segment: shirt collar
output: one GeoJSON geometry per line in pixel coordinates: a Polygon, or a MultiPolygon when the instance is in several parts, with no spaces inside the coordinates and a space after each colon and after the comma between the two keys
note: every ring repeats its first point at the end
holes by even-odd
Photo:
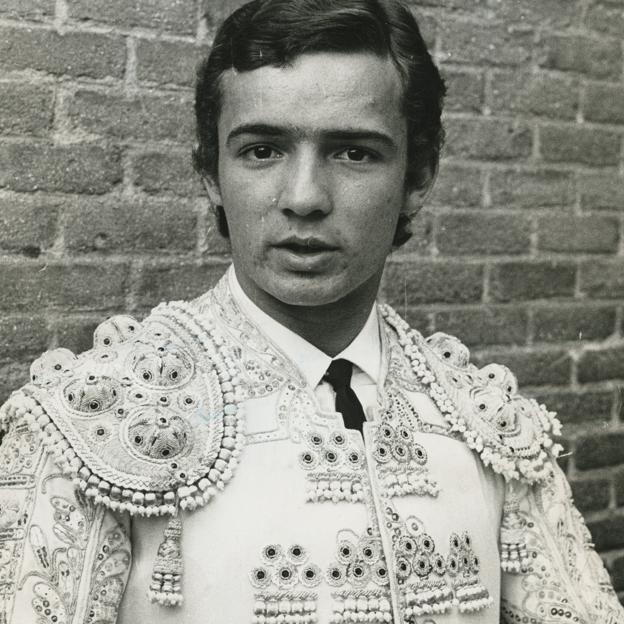
{"type": "MultiPolygon", "coordinates": [[[[256,326],[260,327],[263,333],[298,367],[309,386],[314,389],[320,382],[332,360],[329,356],[297,334],[284,326],[260,309],[244,292],[236,276],[234,268],[232,265],[228,273],[229,286],[234,299],[244,313],[256,326]]],[[[335,359],[347,359],[369,376],[374,383],[378,384],[381,372],[381,344],[377,311],[377,306],[373,305],[364,327],[355,338],[335,359]]]]}

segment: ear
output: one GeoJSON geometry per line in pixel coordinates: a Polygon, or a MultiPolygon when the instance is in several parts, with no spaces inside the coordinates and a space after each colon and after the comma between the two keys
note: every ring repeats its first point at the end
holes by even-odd
{"type": "Polygon", "coordinates": [[[202,182],[207,194],[210,201],[213,206],[222,206],[223,204],[220,189],[218,183],[210,176],[202,176],[201,178],[202,182]]]}
{"type": "Polygon", "coordinates": [[[406,194],[404,209],[403,211],[408,215],[413,216],[418,213],[427,199],[432,189],[438,174],[438,166],[437,161],[435,167],[431,166],[424,167],[420,172],[419,187],[408,190],[406,194]]]}

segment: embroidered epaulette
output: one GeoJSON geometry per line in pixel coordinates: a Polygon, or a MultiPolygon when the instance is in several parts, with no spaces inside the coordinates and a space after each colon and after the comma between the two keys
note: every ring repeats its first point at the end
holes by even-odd
{"type": "Polygon", "coordinates": [[[437,333],[425,339],[416,331],[412,329],[388,306],[381,306],[382,315],[395,330],[417,378],[425,388],[449,424],[451,431],[461,435],[468,446],[479,454],[483,462],[508,480],[514,479],[531,483],[547,479],[552,473],[552,460],[561,450],[561,446],[553,442],[552,437],[560,434],[561,426],[554,412],[548,411],[545,406],[519,395],[516,378],[506,366],[490,364],[480,369],[470,363],[469,349],[457,339],[444,333],[437,333]]]}
{"type": "Polygon", "coordinates": [[[13,394],[0,413],[0,425],[6,427],[9,420],[24,419],[40,436],[61,470],[89,497],[111,509],[146,515],[176,514],[179,508],[191,510],[206,503],[231,477],[243,445],[237,368],[218,332],[186,302],[159,305],[142,324],[128,316],[117,316],[106,321],[95,330],[93,348],[77,356],[65,348],[48,351],[32,364],[30,383],[13,394]]]}

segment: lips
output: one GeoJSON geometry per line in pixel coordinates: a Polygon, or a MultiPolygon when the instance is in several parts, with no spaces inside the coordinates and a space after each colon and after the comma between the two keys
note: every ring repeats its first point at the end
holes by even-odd
{"type": "Polygon", "coordinates": [[[324,252],[336,251],[338,247],[324,240],[314,237],[289,237],[289,238],[279,242],[274,245],[275,247],[285,249],[297,254],[312,255],[324,252]]]}
{"type": "Polygon", "coordinates": [[[313,275],[321,274],[331,269],[335,262],[336,255],[341,248],[329,242],[317,237],[303,237],[293,236],[282,240],[272,246],[274,257],[279,266],[287,271],[300,274],[313,275]]]}

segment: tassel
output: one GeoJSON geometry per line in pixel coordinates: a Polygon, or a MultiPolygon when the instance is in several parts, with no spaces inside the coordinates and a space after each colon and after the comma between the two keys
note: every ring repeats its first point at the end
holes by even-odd
{"type": "Polygon", "coordinates": [[[519,513],[519,503],[510,487],[511,491],[504,505],[502,522],[500,532],[500,537],[501,567],[504,572],[513,573],[521,573],[527,570],[529,563],[529,556],[526,543],[525,526],[525,521],[519,513]]]}
{"type": "Polygon", "coordinates": [[[159,546],[152,574],[152,581],[148,593],[150,600],[164,606],[176,606],[181,604],[183,600],[181,589],[181,580],[183,565],[181,545],[182,521],[176,517],[172,517],[165,528],[163,540],[159,546]]]}

